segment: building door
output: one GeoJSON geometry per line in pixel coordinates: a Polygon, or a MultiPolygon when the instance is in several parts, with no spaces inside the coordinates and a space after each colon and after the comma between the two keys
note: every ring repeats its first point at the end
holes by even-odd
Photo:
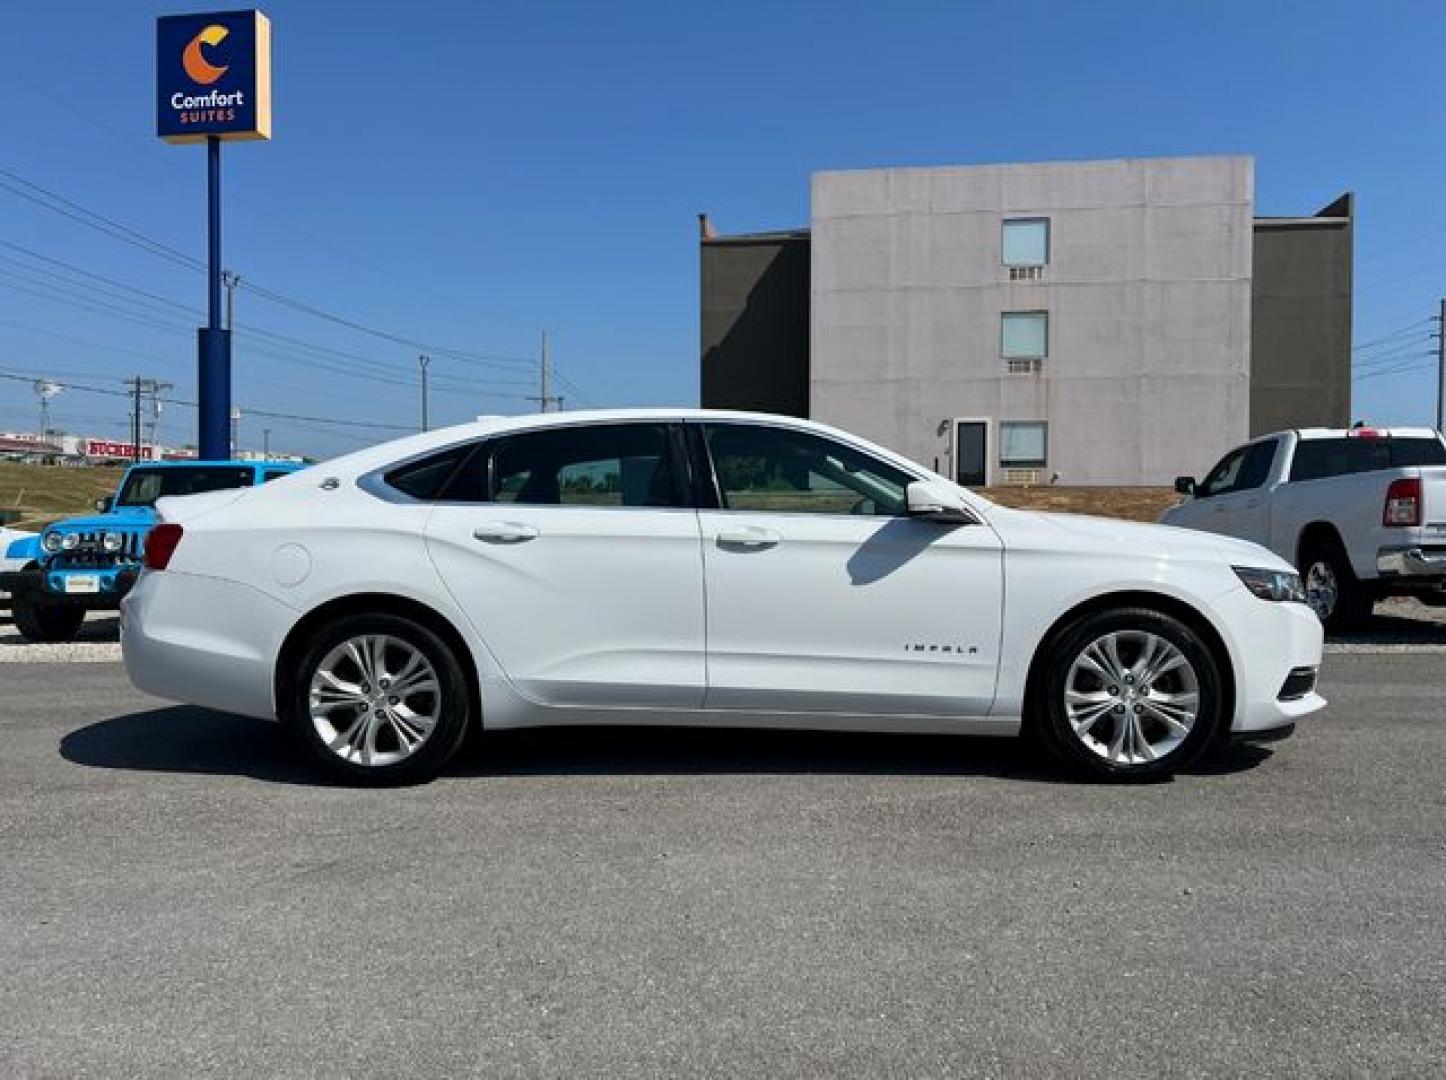
{"type": "Polygon", "coordinates": [[[987,484],[987,421],[958,421],[956,427],[955,479],[960,485],[968,487],[981,487],[987,484]]]}

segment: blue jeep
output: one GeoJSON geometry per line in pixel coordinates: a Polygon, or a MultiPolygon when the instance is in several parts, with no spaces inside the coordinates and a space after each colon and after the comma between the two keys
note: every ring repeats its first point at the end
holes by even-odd
{"type": "Polygon", "coordinates": [[[157,499],[255,485],[296,471],[304,466],[286,462],[212,461],[141,462],[127,469],[115,494],[96,501],[97,516],[68,519],[47,527],[41,534],[12,542],[6,554],[9,559],[27,559],[20,570],[0,573],[0,590],[12,594],[12,613],[16,627],[27,640],[42,642],[71,641],[90,609],[116,609],[142,566],[145,537],[157,519],[154,507],[157,499]]]}

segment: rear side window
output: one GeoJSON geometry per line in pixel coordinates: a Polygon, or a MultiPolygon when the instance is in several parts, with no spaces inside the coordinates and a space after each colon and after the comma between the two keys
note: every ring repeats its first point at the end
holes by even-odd
{"type": "Polygon", "coordinates": [[[488,489],[491,501],[524,505],[561,505],[615,507],[684,507],[690,505],[683,476],[674,455],[670,426],[662,423],[627,423],[580,426],[518,434],[500,439],[491,445],[488,489]]]}
{"type": "Polygon", "coordinates": [[[1446,464],[1446,446],[1440,439],[1432,437],[1404,437],[1389,439],[1389,453],[1391,465],[1396,468],[1438,465],[1446,464]]]}
{"type": "Polygon", "coordinates": [[[1381,438],[1342,437],[1336,438],[1303,440],[1298,443],[1292,464],[1290,479],[1295,482],[1387,469],[1391,466],[1390,440],[1381,438]]]}
{"type": "Polygon", "coordinates": [[[474,449],[470,444],[450,448],[395,468],[385,476],[386,484],[417,500],[428,501],[442,497],[443,487],[458,472],[461,465],[474,449]]]}

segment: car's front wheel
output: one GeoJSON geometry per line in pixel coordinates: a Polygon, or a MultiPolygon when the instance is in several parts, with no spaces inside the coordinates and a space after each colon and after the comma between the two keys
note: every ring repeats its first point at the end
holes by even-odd
{"type": "Polygon", "coordinates": [[[64,643],[74,639],[85,619],[85,609],[78,604],[40,601],[30,598],[16,598],[13,603],[12,614],[16,628],[26,640],[42,643],[64,643]]]}
{"type": "Polygon", "coordinates": [[[1128,782],[1161,778],[1187,766],[1204,751],[1224,722],[1221,673],[1212,652],[1196,631],[1173,616],[1145,608],[1124,608],[1087,614],[1051,641],[1034,697],[1031,721],[1049,749],[1069,767],[1097,779],[1128,782]]]}
{"type": "Polygon", "coordinates": [[[290,672],[280,718],[325,771],[347,783],[389,785],[423,782],[435,777],[455,753],[466,734],[470,711],[466,675],[451,647],[431,629],[412,620],[388,614],[343,616],[314,636],[290,672]]]}

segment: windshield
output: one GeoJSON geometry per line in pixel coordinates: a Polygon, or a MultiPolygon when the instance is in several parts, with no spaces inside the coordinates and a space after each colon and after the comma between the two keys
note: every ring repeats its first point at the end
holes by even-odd
{"type": "Polygon", "coordinates": [[[251,486],[253,469],[221,466],[203,467],[172,466],[163,468],[133,468],[128,474],[114,505],[120,507],[152,507],[159,498],[188,495],[225,489],[251,486]]]}

